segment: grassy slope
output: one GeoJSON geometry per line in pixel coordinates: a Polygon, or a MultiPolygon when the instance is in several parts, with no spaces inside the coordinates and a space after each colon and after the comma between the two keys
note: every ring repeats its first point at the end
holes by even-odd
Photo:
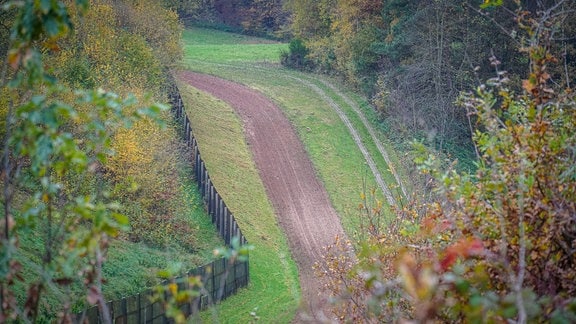
{"type": "MultiPolygon", "coordinates": [[[[180,181],[185,199],[188,203],[185,209],[177,216],[194,228],[197,236],[196,253],[191,253],[178,246],[171,246],[164,248],[154,248],[141,243],[135,243],[124,240],[112,240],[103,269],[106,280],[103,289],[103,293],[108,300],[114,300],[139,293],[159,283],[156,271],[165,268],[171,264],[180,263],[183,272],[206,263],[213,259],[213,249],[224,244],[222,239],[218,235],[205,210],[199,193],[192,179],[191,168],[186,170],[181,170],[180,181]]],[[[41,255],[44,250],[43,236],[39,235],[34,231],[20,231],[19,236],[22,248],[22,254],[17,258],[24,264],[24,278],[37,277],[35,263],[39,263],[41,255]]],[[[64,292],[50,289],[47,295],[47,304],[57,308],[61,306],[59,300],[55,298],[64,292]]],[[[85,298],[83,297],[77,300],[73,300],[73,311],[79,311],[83,310],[85,298]]],[[[80,282],[72,285],[72,294],[79,294],[83,293],[80,282]]]]}
{"type": "Polygon", "coordinates": [[[224,242],[219,235],[206,212],[202,199],[194,181],[191,169],[182,171],[180,182],[187,205],[183,213],[177,216],[186,222],[194,231],[196,238],[195,253],[184,251],[178,246],[168,246],[164,249],[152,248],[142,244],[119,241],[113,243],[108,254],[108,261],[103,268],[106,278],[113,278],[104,288],[106,294],[115,298],[132,295],[142,291],[144,286],[150,287],[157,284],[156,270],[163,269],[172,264],[181,264],[181,270],[186,271],[209,262],[214,258],[213,251],[215,247],[223,246],[224,242]]]}
{"type": "MultiPolygon", "coordinates": [[[[232,108],[220,101],[189,86],[180,83],[180,90],[193,126],[194,133],[214,184],[235,216],[245,236],[255,248],[250,257],[251,284],[249,288],[230,298],[216,312],[217,319],[222,322],[241,323],[248,322],[251,318],[249,313],[256,309],[264,321],[289,322],[293,317],[299,298],[299,287],[296,267],[291,258],[285,237],[277,224],[272,206],[266,196],[265,190],[251,157],[251,153],[244,139],[242,126],[232,108]]],[[[215,315],[211,313],[204,315],[209,318],[215,315]]]]}
{"type": "MultiPolygon", "coordinates": [[[[363,138],[366,145],[388,183],[393,183],[388,167],[369,138],[359,119],[343,101],[313,76],[280,68],[277,64],[280,50],[287,49],[287,45],[272,43],[262,44],[255,38],[203,29],[192,29],[184,33],[187,69],[215,75],[242,83],[262,92],[278,104],[293,123],[330,195],[332,202],[342,217],[344,228],[351,234],[358,228],[357,207],[364,178],[370,188],[375,186],[375,182],[349,132],[329,105],[315,92],[296,79],[303,79],[315,84],[342,107],[363,138]]],[[[227,148],[223,152],[213,153],[213,157],[203,156],[214,165],[209,169],[214,179],[219,172],[235,178],[242,172],[228,170],[234,165],[226,161],[231,159],[242,168],[253,164],[249,154],[243,157],[229,156],[226,152],[235,149],[235,145],[245,146],[244,141],[236,142],[244,136],[240,133],[229,133],[232,124],[239,123],[230,108],[214,113],[214,100],[194,89],[188,87],[186,91],[187,101],[201,107],[191,111],[196,133],[206,126],[199,123],[216,123],[228,131],[209,130],[210,137],[224,136],[212,146],[227,148]],[[230,139],[234,139],[234,144],[226,143],[230,139]],[[222,123],[224,117],[229,120],[222,123]]],[[[282,321],[286,320],[284,310],[288,311],[294,307],[294,301],[286,298],[294,295],[295,289],[286,289],[284,284],[276,286],[286,290],[282,291],[270,290],[270,294],[262,294],[251,289],[223,304],[219,310],[221,318],[228,322],[240,322],[248,319],[242,315],[238,317],[236,313],[246,313],[259,306],[258,314],[265,321],[282,321]],[[273,300],[284,300],[287,304],[279,310],[263,307],[260,297],[273,300]]],[[[245,209],[255,201],[253,194],[254,188],[240,189],[236,183],[221,184],[215,179],[215,183],[223,195],[232,199],[245,200],[249,203],[231,204],[241,224],[249,224],[255,214],[245,209]]],[[[259,228],[249,228],[257,240],[249,239],[257,247],[251,259],[253,273],[261,271],[254,264],[260,256],[256,253],[266,253],[272,256],[276,253],[288,254],[270,248],[265,241],[284,242],[284,237],[278,230],[261,232],[259,228]],[[259,235],[264,234],[268,237],[261,242],[259,235]],[[262,247],[267,250],[258,252],[262,247]]],[[[264,277],[269,284],[272,279],[294,281],[293,277],[279,277],[277,256],[264,262],[268,268],[272,262],[274,270],[264,277]]],[[[366,102],[349,91],[341,90],[366,111],[366,102]]],[[[262,286],[259,275],[252,278],[253,289],[262,286]]],[[[265,213],[271,225],[277,223],[267,215],[271,210],[265,213]]],[[[263,190],[258,180],[257,192],[263,190]]],[[[393,161],[399,161],[395,155],[391,154],[393,161]]],[[[367,114],[370,120],[374,120],[374,115],[367,114]]],[[[284,259],[288,263],[293,267],[292,260],[284,259]]],[[[216,149],[207,144],[205,149],[216,149]]],[[[389,148],[388,142],[383,143],[389,148]]]]}

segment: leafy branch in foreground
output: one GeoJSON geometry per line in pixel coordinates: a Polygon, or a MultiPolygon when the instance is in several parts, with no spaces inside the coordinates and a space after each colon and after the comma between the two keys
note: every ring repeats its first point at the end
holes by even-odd
{"type": "Polygon", "coordinates": [[[480,154],[477,172],[471,175],[454,171],[442,172],[438,161],[428,154],[422,145],[416,146],[423,154],[418,160],[421,170],[435,178],[438,201],[411,210],[419,217],[406,218],[401,210],[397,217],[414,221],[418,231],[406,231],[406,226],[390,228],[360,244],[359,260],[331,275],[334,285],[330,289],[341,303],[335,311],[341,320],[353,319],[368,322],[377,320],[410,318],[423,323],[430,320],[476,322],[574,322],[576,318],[576,185],[576,101],[573,89],[560,89],[554,86],[548,69],[557,62],[550,50],[550,37],[556,25],[547,20],[530,18],[527,13],[519,11],[517,15],[521,27],[526,29],[528,37],[522,50],[530,54],[530,70],[519,94],[513,90],[505,72],[498,70],[499,62],[495,57],[491,61],[498,74],[472,93],[462,94],[461,103],[476,117],[479,127],[473,138],[480,154]],[[344,308],[352,304],[358,307],[344,308]]]}
{"type": "MultiPolygon", "coordinates": [[[[106,308],[102,294],[102,267],[109,241],[128,226],[128,218],[118,212],[119,205],[107,198],[107,193],[97,186],[87,192],[82,185],[98,177],[102,165],[111,154],[110,139],[114,130],[120,127],[128,127],[138,119],[155,117],[165,107],[158,105],[137,109],[134,98],[123,99],[114,94],[100,90],[74,90],[64,87],[44,70],[41,49],[49,49],[72,28],[66,5],[60,1],[16,1],[5,4],[3,9],[18,9],[10,40],[11,44],[3,69],[1,91],[9,97],[3,139],[1,180],[3,185],[0,257],[0,321],[12,320],[35,322],[48,311],[52,317],[57,313],[61,320],[70,321],[71,306],[80,299],[70,291],[73,284],[84,285],[87,302],[106,308]],[[21,234],[32,234],[42,245],[42,251],[23,251],[20,242],[21,234]],[[42,309],[46,294],[56,295],[60,302],[61,309],[42,309]]],[[[83,12],[87,9],[89,1],[77,0],[73,3],[83,12]]]]}

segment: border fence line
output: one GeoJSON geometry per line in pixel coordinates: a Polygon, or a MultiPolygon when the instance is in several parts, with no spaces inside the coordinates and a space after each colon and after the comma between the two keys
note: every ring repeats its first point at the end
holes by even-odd
{"type": "Polygon", "coordinates": [[[246,244],[247,240],[242,233],[233,215],[211,181],[207,168],[201,156],[197,141],[193,136],[191,124],[189,119],[184,109],[183,101],[175,84],[173,85],[170,94],[170,101],[172,105],[172,111],[181,127],[183,137],[191,150],[193,163],[193,171],[199,187],[200,191],[208,210],[208,214],[212,217],[212,221],[227,245],[230,245],[233,238],[238,237],[241,245],[246,244]]]}
{"type": "MultiPolygon", "coordinates": [[[[238,237],[240,245],[248,244],[233,215],[211,181],[208,171],[201,156],[198,144],[192,133],[192,125],[185,111],[182,98],[173,78],[170,74],[168,80],[170,85],[169,96],[172,113],[177,122],[182,133],[182,137],[190,149],[192,155],[193,171],[200,192],[208,212],[214,225],[227,246],[231,245],[233,238],[238,237]]],[[[236,293],[238,289],[245,287],[249,284],[249,260],[243,261],[236,260],[232,263],[225,259],[221,258],[189,271],[187,275],[180,279],[187,278],[191,276],[200,276],[204,286],[199,297],[195,298],[192,302],[180,305],[180,309],[188,316],[194,314],[236,293]]],[[[142,323],[163,324],[172,322],[166,315],[162,303],[150,301],[154,292],[150,289],[135,295],[108,302],[107,307],[112,323],[142,323]]],[[[77,321],[83,320],[89,323],[104,323],[104,316],[96,305],[77,315],[77,321]]],[[[178,280],[178,290],[190,288],[186,280],[178,280]]]]}

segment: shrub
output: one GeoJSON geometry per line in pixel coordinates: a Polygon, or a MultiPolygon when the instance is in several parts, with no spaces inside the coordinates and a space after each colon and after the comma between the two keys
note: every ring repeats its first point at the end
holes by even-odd
{"type": "Polygon", "coordinates": [[[296,38],[290,41],[288,52],[282,50],[281,55],[281,64],[287,67],[303,70],[311,67],[311,63],[306,56],[309,54],[309,50],[301,39],[296,38]]]}
{"type": "Polygon", "coordinates": [[[481,130],[476,132],[473,139],[479,153],[478,168],[475,174],[441,171],[438,160],[427,154],[422,144],[417,146],[423,154],[418,160],[421,170],[434,178],[438,196],[437,202],[397,211],[398,219],[388,225],[383,232],[375,231],[360,245],[358,261],[346,267],[338,267],[333,254],[329,254],[325,267],[338,271],[326,272],[332,280],[328,288],[342,299],[355,305],[352,309],[336,308],[340,318],[367,321],[386,318],[411,318],[421,322],[435,321],[450,322],[573,322],[576,318],[576,263],[574,257],[576,246],[576,170],[576,100],[573,90],[554,88],[548,69],[558,61],[551,55],[549,22],[532,19],[523,12],[519,12],[519,20],[532,38],[525,48],[531,60],[530,72],[523,82],[523,93],[518,94],[509,88],[506,73],[498,70],[499,61],[491,58],[498,74],[474,93],[463,94],[461,103],[476,116],[481,130]],[[349,286],[343,291],[343,283],[349,286]]]}

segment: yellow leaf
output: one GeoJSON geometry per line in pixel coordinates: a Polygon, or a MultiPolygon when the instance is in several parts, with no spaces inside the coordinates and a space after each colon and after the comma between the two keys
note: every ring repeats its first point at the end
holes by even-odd
{"type": "Polygon", "coordinates": [[[173,283],[170,283],[168,286],[169,290],[171,293],[171,294],[175,296],[177,293],[178,289],[177,284],[173,283]]]}

